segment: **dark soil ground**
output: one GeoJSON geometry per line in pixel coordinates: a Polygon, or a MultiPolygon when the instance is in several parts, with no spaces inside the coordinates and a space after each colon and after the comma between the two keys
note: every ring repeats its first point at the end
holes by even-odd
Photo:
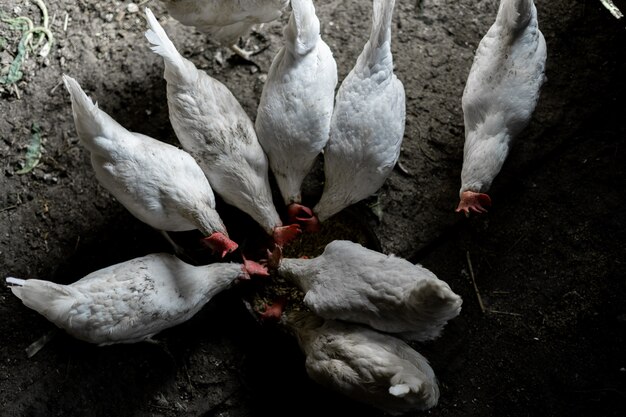
{"type": "MultiPolygon", "coordinates": [[[[328,238],[353,238],[340,226],[353,219],[383,250],[419,262],[448,282],[464,299],[462,314],[450,323],[439,340],[414,346],[429,359],[440,381],[440,405],[423,415],[441,416],[626,416],[626,195],[626,127],[626,19],[616,20],[598,1],[536,0],[541,26],[548,45],[547,81],[532,121],[517,142],[491,191],[494,206],[488,215],[468,219],[455,213],[462,157],[463,125],[460,98],[477,44],[495,17],[497,0],[397,0],[392,47],[398,76],[406,84],[407,122],[401,161],[411,174],[394,171],[378,195],[341,215],[328,238]],[[486,311],[482,311],[470,276],[469,259],[486,311]]],[[[47,279],[68,284],[94,270],[138,256],[171,249],[159,234],[133,217],[97,183],[86,152],[76,138],[68,95],[60,83],[62,72],[74,76],[101,107],[127,128],[176,144],[168,119],[161,59],[151,53],[143,36],[145,21],[126,1],[47,0],[55,42],[46,58],[31,53],[23,63],[23,78],[14,86],[0,86],[0,276],[47,279]],[[34,170],[20,175],[34,123],[42,129],[42,156],[34,170]]],[[[245,308],[236,289],[219,295],[192,320],[158,335],[159,345],[144,343],[99,348],[60,334],[31,359],[23,349],[54,327],[6,290],[0,291],[0,416],[142,416],[381,415],[377,412],[317,386],[307,378],[295,340],[272,327],[259,326],[245,308]]],[[[257,66],[236,59],[205,36],[167,17],[158,0],[148,2],[183,55],[229,87],[253,118],[269,65],[280,45],[283,20],[267,24],[249,38],[251,46],[269,46],[254,58],[257,66]]],[[[325,39],[335,53],[341,81],[352,66],[367,37],[371,2],[362,0],[315,1],[325,39]]],[[[20,33],[3,21],[0,25],[0,63],[4,72],[15,57],[20,33]]],[[[260,231],[239,213],[223,204],[218,207],[237,237],[252,236],[260,231]]],[[[2,0],[2,17],[28,16],[38,23],[41,15],[33,2],[2,0]]],[[[319,167],[308,182],[307,197],[315,198],[323,175],[319,167]]],[[[614,1],[624,12],[626,1],[614,1]]]]}

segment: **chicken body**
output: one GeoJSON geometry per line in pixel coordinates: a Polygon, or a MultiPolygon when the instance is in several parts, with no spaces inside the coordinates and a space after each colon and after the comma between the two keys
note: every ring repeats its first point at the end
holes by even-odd
{"type": "Polygon", "coordinates": [[[185,231],[197,229],[207,236],[206,242],[214,249],[223,255],[237,248],[237,244],[229,239],[225,226],[215,208],[214,194],[202,170],[191,156],[184,151],[141,134],[128,131],[95,105],[73,78],[63,75],[63,81],[71,96],[74,121],[80,141],[91,154],[91,162],[97,178],[101,184],[137,218],[155,228],[164,231],[185,231]]]}
{"type": "Polygon", "coordinates": [[[28,307],[36,311],[77,339],[100,345],[119,343],[133,343],[148,339],[156,333],[184,322],[194,315],[214,296],[227,288],[238,278],[249,278],[244,265],[233,263],[216,263],[204,266],[194,266],[187,264],[170,254],[160,253],[137,258],[98,270],[69,285],[63,285],[44,280],[7,278],[7,283],[12,285],[11,290],[28,307]]]}
{"type": "Polygon", "coordinates": [[[438,337],[446,323],[460,313],[462,299],[450,289],[449,285],[424,268],[392,255],[386,255],[366,248],[354,242],[337,240],[327,245],[322,255],[311,259],[298,259],[284,258],[279,263],[278,274],[297,285],[305,295],[303,302],[316,314],[326,319],[335,319],[364,324],[381,331],[396,334],[404,339],[422,341],[438,337]]]}
{"type": "Polygon", "coordinates": [[[406,111],[404,86],[393,72],[393,60],[390,47],[391,37],[391,22],[395,0],[374,0],[371,35],[369,41],[365,45],[354,67],[341,84],[337,94],[331,124],[329,141],[324,152],[324,167],[326,180],[322,196],[313,211],[322,222],[343,209],[375,193],[383,184],[397,162],[404,133],[406,111]]]}
{"type": "Polygon", "coordinates": [[[283,226],[273,202],[269,181],[267,157],[258,141],[252,122],[239,103],[226,86],[198,69],[189,61],[179,54],[150,10],[145,9],[150,30],[146,31],[146,37],[152,44],[152,50],[164,58],[170,122],[183,148],[193,156],[204,172],[214,190],[229,204],[238,208],[252,217],[279,244],[284,244],[300,232],[297,225],[283,226]]]}
{"type": "Polygon", "coordinates": [[[499,172],[508,154],[511,142],[529,122],[539,98],[540,89],[545,79],[544,71],[547,54],[545,40],[538,27],[537,10],[532,0],[501,0],[496,20],[478,46],[462,97],[465,128],[464,158],[461,175],[460,202],[456,212],[484,212],[492,202],[486,193],[499,172]]]}
{"type": "Polygon", "coordinates": [[[356,400],[373,406],[393,415],[419,410],[424,410],[434,407],[438,402],[439,390],[434,372],[425,358],[400,339],[380,333],[363,326],[331,320],[324,320],[310,313],[286,313],[285,323],[296,335],[300,346],[306,357],[305,365],[309,377],[320,384],[356,400]]]}
{"type": "Polygon", "coordinates": [[[194,26],[200,31],[209,33],[215,40],[224,45],[229,46],[248,60],[250,55],[239,49],[236,45],[240,37],[246,35],[254,24],[270,22],[280,17],[289,0],[161,0],[170,15],[183,24],[189,26],[194,26]]]}
{"type": "Polygon", "coordinates": [[[302,219],[304,228],[317,228],[310,209],[300,205],[301,201],[301,184],[328,140],[337,78],[337,67],[331,51],[320,35],[320,24],[311,0],[291,0],[292,13],[284,32],[285,45],[281,48],[272,62],[260,101],[255,125],[258,138],[269,159],[269,163],[285,203],[289,208],[293,222],[302,219]]]}

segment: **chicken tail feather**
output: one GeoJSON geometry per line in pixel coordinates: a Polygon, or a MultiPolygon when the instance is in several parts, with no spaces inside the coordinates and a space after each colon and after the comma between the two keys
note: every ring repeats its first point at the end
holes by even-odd
{"type": "Polygon", "coordinates": [[[20,287],[24,285],[25,281],[26,280],[22,279],[11,277],[7,277],[6,279],[6,283],[7,285],[16,286],[20,287]]]}
{"type": "Polygon", "coordinates": [[[498,13],[497,20],[499,24],[509,28],[513,31],[517,31],[522,29],[527,26],[532,16],[533,0],[501,0],[500,7],[498,13]]]}
{"type": "Polygon", "coordinates": [[[24,305],[38,312],[54,323],[60,318],[68,312],[75,300],[73,293],[68,287],[51,282],[33,279],[26,280],[9,277],[5,281],[12,286],[10,288],[14,295],[21,299],[24,305]]]}
{"type": "Polygon", "coordinates": [[[380,79],[384,80],[388,79],[388,75],[393,72],[393,59],[391,51],[391,24],[395,0],[373,0],[372,24],[370,37],[357,61],[354,70],[358,72],[363,72],[367,74],[381,73],[380,79]]]}
{"type": "Polygon", "coordinates": [[[111,133],[117,129],[124,129],[104,112],[99,109],[97,104],[92,101],[83,90],[78,82],[73,78],[67,75],[63,74],[63,82],[71,97],[73,115],[76,128],[79,137],[83,143],[90,151],[99,153],[106,152],[107,145],[104,141],[105,138],[114,136],[111,133]]]}
{"type": "Polygon", "coordinates": [[[410,387],[406,384],[397,384],[390,387],[389,388],[389,393],[394,396],[399,397],[403,397],[410,392],[410,387]]]}
{"type": "Polygon", "coordinates": [[[390,42],[391,36],[391,24],[395,0],[374,0],[373,3],[372,28],[370,40],[374,48],[380,48],[386,43],[390,42]]]}
{"type": "Polygon", "coordinates": [[[74,110],[82,113],[86,110],[91,110],[98,107],[86,94],[82,89],[79,83],[73,78],[67,75],[63,74],[63,81],[66,88],[70,94],[72,101],[74,110]]]}
{"type": "Polygon", "coordinates": [[[189,75],[193,74],[193,69],[188,67],[186,60],[180,54],[163,29],[150,9],[146,7],[145,12],[147,22],[150,29],[145,32],[145,36],[152,45],[151,50],[155,53],[163,57],[165,64],[165,79],[169,82],[189,82],[189,75]]]}
{"type": "Polygon", "coordinates": [[[297,54],[301,55],[305,54],[315,47],[320,35],[320,23],[315,13],[315,9],[312,0],[291,0],[292,13],[289,22],[284,31],[285,41],[289,49],[293,49],[297,54]]]}

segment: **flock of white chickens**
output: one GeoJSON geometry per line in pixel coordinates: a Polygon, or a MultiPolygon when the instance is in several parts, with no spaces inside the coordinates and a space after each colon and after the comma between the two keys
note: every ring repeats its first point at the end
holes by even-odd
{"type": "MultiPolygon", "coordinates": [[[[215,205],[214,191],[228,204],[237,207],[255,220],[273,238],[275,250],[266,266],[251,260],[193,266],[167,253],[152,254],[98,270],[67,286],[43,280],[6,278],[15,296],[75,338],[101,345],[139,342],[189,319],[218,293],[251,276],[276,274],[300,288],[307,311],[272,312],[293,332],[306,356],[306,371],[314,381],[392,414],[435,407],[440,397],[436,377],[427,360],[406,342],[431,340],[439,336],[446,323],[460,313],[462,299],[429,270],[397,257],[370,250],[354,242],[337,240],[328,244],[323,254],[313,259],[281,258],[281,249],[300,233],[318,231],[320,222],[378,191],[397,162],[404,133],[405,101],[403,83],[394,75],[390,43],[394,0],[373,0],[371,35],[353,68],[337,89],[337,68],[330,49],[320,36],[320,23],[311,0],[251,0],[234,2],[214,0],[162,0],[175,19],[209,33],[244,57],[250,54],[233,45],[252,25],[277,19],[290,2],[291,16],[284,30],[284,44],[272,62],[260,101],[256,122],[252,122],[230,90],[180,55],[150,10],[146,8],[147,38],[155,53],[163,57],[170,120],[183,150],[124,128],[94,104],[72,77],[62,77],[70,94],[78,138],[90,153],[97,179],[137,218],[162,232],[200,230],[208,247],[222,257],[239,247],[231,240],[215,205]],[[322,151],[324,159],[325,185],[319,201],[312,209],[301,204],[301,183],[322,151]],[[271,169],[289,214],[284,225],[273,202],[269,179],[271,169]]],[[[481,213],[492,204],[486,192],[506,159],[510,142],[527,124],[535,107],[544,78],[546,49],[533,0],[501,0],[496,20],[479,45],[462,100],[466,132],[459,211],[481,213]]]]}

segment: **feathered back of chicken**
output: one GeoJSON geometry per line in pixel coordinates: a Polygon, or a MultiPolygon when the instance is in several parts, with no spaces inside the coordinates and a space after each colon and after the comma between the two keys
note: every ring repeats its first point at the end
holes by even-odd
{"type": "Polygon", "coordinates": [[[198,30],[210,34],[212,38],[223,45],[227,46],[235,44],[240,37],[246,35],[254,24],[269,22],[278,19],[290,0],[232,0],[228,1],[222,0],[161,0],[170,15],[184,25],[193,26],[198,30]]]}
{"type": "Polygon", "coordinates": [[[441,333],[448,321],[456,317],[460,314],[462,303],[461,297],[452,291],[446,282],[439,280],[425,280],[418,286],[412,289],[406,304],[409,309],[413,309],[418,313],[412,317],[417,318],[422,322],[422,326],[415,326],[418,331],[412,332],[408,332],[404,334],[408,339],[415,340],[431,340],[437,338],[441,333]]]}

